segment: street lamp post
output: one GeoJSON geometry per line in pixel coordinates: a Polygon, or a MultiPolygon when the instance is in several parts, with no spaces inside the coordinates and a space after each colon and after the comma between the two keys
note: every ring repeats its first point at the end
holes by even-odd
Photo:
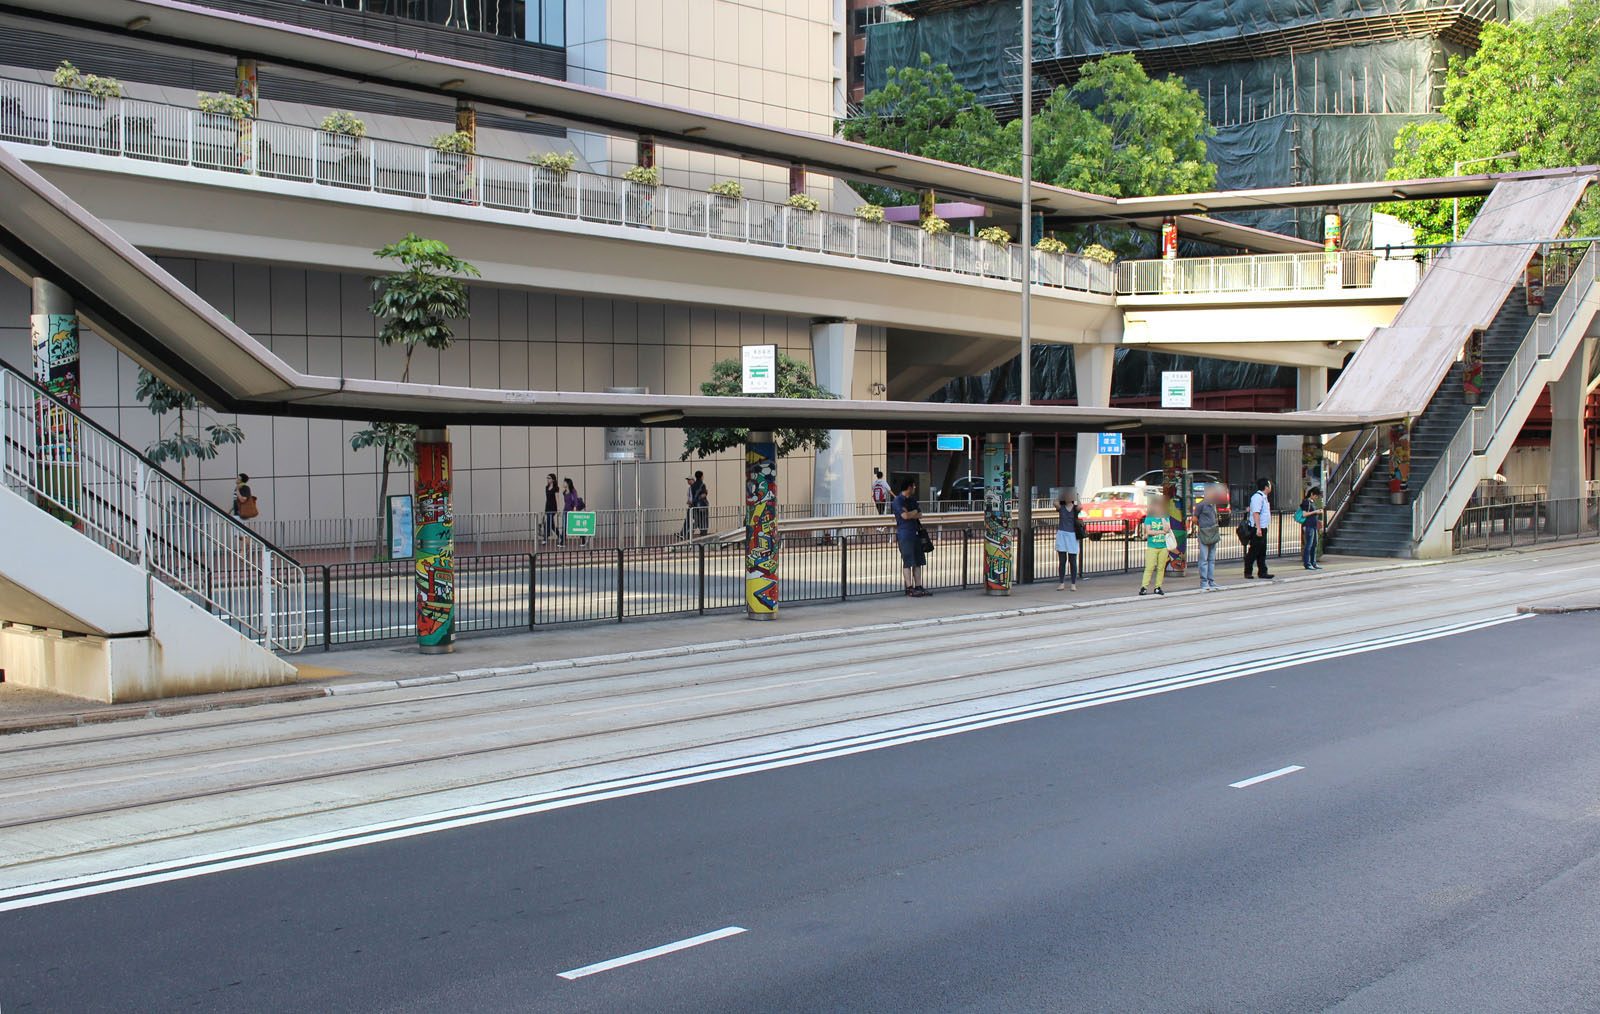
{"type": "MultiPolygon", "coordinates": [[[[1020,373],[1020,405],[1031,405],[1031,310],[1032,208],[1031,196],[1032,168],[1031,118],[1032,108],[1031,40],[1032,36],[1032,0],[1021,0],[1021,172],[1022,184],[1020,244],[1021,248],[1020,373]]],[[[1033,515],[1033,450],[1031,433],[1021,432],[1018,437],[1017,460],[1015,471],[1018,488],[1018,562],[1016,571],[1018,582],[1031,582],[1034,576],[1033,515]]]]}
{"type": "MultiPolygon", "coordinates": [[[[1514,159],[1520,157],[1520,153],[1517,149],[1495,155],[1481,158],[1455,161],[1452,176],[1458,176],[1462,166],[1505,159],[1514,159]]],[[[1452,243],[1459,239],[1459,206],[1460,200],[1458,196],[1452,200],[1452,243]]]]}

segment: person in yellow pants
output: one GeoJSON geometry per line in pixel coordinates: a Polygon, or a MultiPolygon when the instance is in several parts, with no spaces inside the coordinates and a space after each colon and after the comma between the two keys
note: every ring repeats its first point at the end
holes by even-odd
{"type": "Polygon", "coordinates": [[[1168,538],[1171,531],[1171,522],[1168,516],[1168,503],[1165,496],[1157,495],[1149,500],[1146,516],[1140,530],[1146,546],[1146,559],[1139,595],[1147,594],[1153,589],[1155,595],[1165,595],[1162,586],[1169,553],[1168,538]]]}

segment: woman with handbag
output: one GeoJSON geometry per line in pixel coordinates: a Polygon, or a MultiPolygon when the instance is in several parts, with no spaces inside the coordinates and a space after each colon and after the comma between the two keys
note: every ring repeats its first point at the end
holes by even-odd
{"type": "Polygon", "coordinates": [[[1081,506],[1075,491],[1069,491],[1057,501],[1058,523],[1055,546],[1058,557],[1058,591],[1066,590],[1069,570],[1071,591],[1077,591],[1079,563],[1078,558],[1082,541],[1085,534],[1083,523],[1080,518],[1081,506]]]}
{"type": "Polygon", "coordinates": [[[1219,505],[1223,487],[1214,483],[1207,488],[1195,512],[1194,519],[1197,547],[1197,558],[1202,591],[1215,591],[1220,590],[1215,581],[1215,566],[1216,556],[1221,540],[1219,505]]]}
{"type": "Polygon", "coordinates": [[[1164,595],[1162,585],[1170,550],[1177,546],[1168,515],[1168,502],[1166,497],[1159,494],[1151,498],[1140,532],[1146,543],[1146,561],[1139,595],[1148,594],[1152,588],[1155,595],[1164,595]]]}

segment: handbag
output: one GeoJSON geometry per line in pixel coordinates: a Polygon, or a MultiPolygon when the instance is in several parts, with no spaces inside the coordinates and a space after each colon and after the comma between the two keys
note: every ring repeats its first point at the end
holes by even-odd
{"type": "Polygon", "coordinates": [[[919,525],[917,535],[917,545],[920,552],[925,555],[930,554],[934,549],[934,543],[929,532],[926,528],[919,525]]]}
{"type": "Polygon", "coordinates": [[[1166,534],[1165,541],[1165,548],[1169,551],[1175,551],[1179,548],[1178,544],[1178,540],[1175,532],[1169,530],[1166,534]]]}
{"type": "Polygon", "coordinates": [[[259,514],[256,497],[252,495],[251,496],[241,497],[239,501],[238,512],[238,516],[242,519],[251,519],[256,518],[259,514]]]}
{"type": "Polygon", "coordinates": [[[1220,527],[1199,527],[1197,530],[1197,539],[1202,546],[1213,547],[1219,544],[1221,539],[1220,527]]]}
{"type": "Polygon", "coordinates": [[[1242,545],[1248,545],[1251,537],[1252,531],[1247,521],[1242,521],[1235,529],[1238,539],[1242,545]]]}

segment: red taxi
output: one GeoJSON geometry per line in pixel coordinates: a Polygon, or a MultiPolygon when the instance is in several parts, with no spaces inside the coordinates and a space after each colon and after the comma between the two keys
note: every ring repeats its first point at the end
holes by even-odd
{"type": "Polygon", "coordinates": [[[1128,485],[1104,487],[1083,504],[1081,518],[1090,539],[1097,539],[1107,534],[1131,537],[1136,534],[1147,513],[1145,488],[1128,485]]]}

